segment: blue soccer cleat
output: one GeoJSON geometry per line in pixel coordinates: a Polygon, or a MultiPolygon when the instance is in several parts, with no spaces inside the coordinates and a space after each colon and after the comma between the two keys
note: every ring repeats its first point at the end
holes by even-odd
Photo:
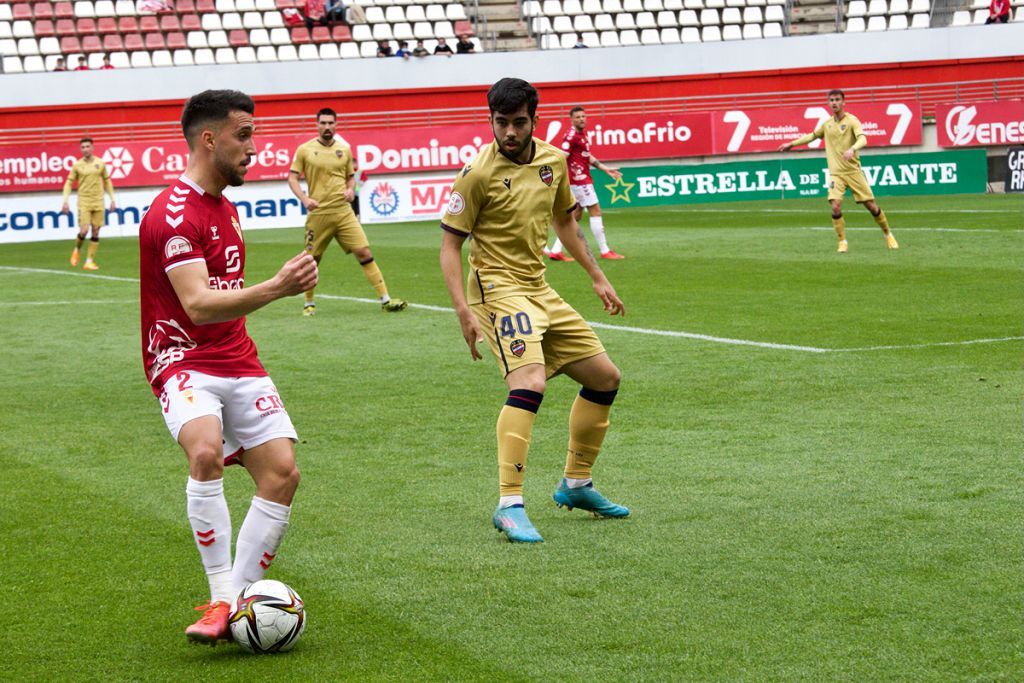
{"type": "Polygon", "coordinates": [[[543,542],[543,539],[529,519],[522,505],[514,505],[510,507],[496,509],[493,515],[493,522],[496,529],[500,532],[505,533],[509,542],[530,543],[536,543],[543,542]]]}
{"type": "Polygon", "coordinates": [[[589,484],[585,486],[576,488],[568,488],[564,477],[552,497],[560,509],[563,505],[570,511],[575,508],[591,512],[595,517],[622,518],[629,516],[630,512],[628,508],[613,503],[607,499],[589,484]]]}

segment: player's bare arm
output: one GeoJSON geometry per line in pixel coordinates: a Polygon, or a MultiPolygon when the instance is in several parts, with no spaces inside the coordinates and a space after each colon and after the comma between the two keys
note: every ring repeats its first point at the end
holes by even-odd
{"type": "Polygon", "coordinates": [[[318,208],[319,204],[316,200],[310,197],[303,191],[299,181],[299,174],[295,171],[290,171],[288,177],[288,185],[292,192],[304,207],[308,211],[318,208]]]}
{"type": "Polygon", "coordinates": [[[572,214],[553,217],[553,227],[562,244],[585,270],[591,278],[594,290],[602,302],[606,311],[611,315],[625,315],[625,307],[614,288],[598,265],[592,253],[586,245],[582,230],[572,214]]]}
{"type": "Polygon", "coordinates": [[[244,316],[278,299],[298,294],[316,285],[318,277],[316,262],[311,255],[303,251],[285,263],[274,277],[256,285],[238,290],[225,290],[211,289],[209,285],[209,275],[205,262],[190,263],[171,269],[168,273],[168,277],[184,309],[193,323],[199,325],[231,321],[244,316]]]}
{"type": "Polygon", "coordinates": [[[480,360],[482,356],[477,346],[483,339],[480,328],[475,316],[469,307],[467,303],[463,286],[464,278],[461,249],[466,238],[444,230],[440,252],[440,264],[447,288],[458,318],[464,339],[468,346],[473,360],[480,360]]]}
{"type": "Polygon", "coordinates": [[[617,180],[622,175],[618,167],[611,167],[601,162],[591,154],[591,158],[590,161],[591,165],[606,173],[612,178],[617,180]]]}

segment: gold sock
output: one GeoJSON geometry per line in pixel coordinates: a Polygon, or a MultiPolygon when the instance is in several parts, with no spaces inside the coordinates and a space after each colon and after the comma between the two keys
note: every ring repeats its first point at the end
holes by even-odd
{"type": "Polygon", "coordinates": [[[523,479],[533,426],[543,394],[527,390],[512,390],[506,403],[500,412],[497,422],[497,435],[500,496],[523,495],[523,479]]]}
{"type": "Polygon", "coordinates": [[[76,250],[80,250],[83,245],[85,240],[85,236],[77,236],[76,239],[76,244],[75,248],[76,250]]]}
{"type": "Polygon", "coordinates": [[[839,240],[842,241],[846,239],[845,234],[845,220],[843,216],[837,217],[839,218],[833,217],[832,220],[833,226],[839,240]]]}
{"type": "Polygon", "coordinates": [[[873,216],[874,220],[878,226],[882,229],[883,233],[887,235],[890,233],[890,228],[886,217],[883,211],[879,210],[879,215],[873,216]]]}
{"type": "Polygon", "coordinates": [[[583,479],[591,478],[592,468],[597,457],[608,429],[611,404],[616,392],[597,392],[584,388],[576,398],[571,409],[569,421],[569,442],[564,475],[568,478],[583,479]]]}
{"type": "Polygon", "coordinates": [[[388,298],[388,294],[387,287],[381,272],[375,261],[371,259],[370,261],[360,264],[367,280],[376,292],[379,299],[384,300],[388,298]]]}
{"type": "Polygon", "coordinates": [[[98,249],[99,244],[98,240],[93,240],[95,241],[90,241],[87,252],[87,261],[93,261],[95,256],[98,249]]]}
{"type": "Polygon", "coordinates": [[[314,297],[315,287],[304,292],[305,304],[310,304],[314,302],[314,297]]]}

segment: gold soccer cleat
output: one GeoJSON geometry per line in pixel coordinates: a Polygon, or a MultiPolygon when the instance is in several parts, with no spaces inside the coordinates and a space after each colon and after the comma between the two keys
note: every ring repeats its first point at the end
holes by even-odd
{"type": "Polygon", "coordinates": [[[92,260],[87,260],[83,266],[83,270],[94,271],[99,270],[99,266],[95,264],[92,260]]]}
{"type": "Polygon", "coordinates": [[[848,243],[845,239],[839,241],[837,249],[837,253],[848,253],[848,243]]]}
{"type": "Polygon", "coordinates": [[[892,250],[899,249],[899,245],[894,236],[890,233],[885,236],[886,246],[892,250]]]}

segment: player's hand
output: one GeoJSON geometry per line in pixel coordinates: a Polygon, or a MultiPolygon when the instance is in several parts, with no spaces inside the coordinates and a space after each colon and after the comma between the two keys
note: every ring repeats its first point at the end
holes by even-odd
{"type": "Polygon", "coordinates": [[[314,257],[306,251],[302,251],[283,265],[276,276],[282,297],[295,295],[315,287],[318,281],[318,269],[314,257]]]}
{"type": "Polygon", "coordinates": [[[606,167],[606,171],[613,180],[617,180],[622,177],[622,173],[618,168],[612,167],[606,167]]]}
{"type": "Polygon", "coordinates": [[[599,280],[595,280],[593,284],[594,291],[601,300],[606,311],[611,315],[625,315],[625,309],[624,305],[611,284],[603,275],[599,280]]]}
{"type": "Polygon", "coordinates": [[[62,206],[61,213],[65,214],[69,214],[70,212],[69,205],[65,202],[62,206]]]}
{"type": "Polygon", "coordinates": [[[777,151],[782,152],[787,151],[791,149],[792,145],[791,143],[787,142],[779,146],[777,151]]]}
{"type": "Polygon", "coordinates": [[[319,207],[318,201],[310,197],[307,197],[301,201],[303,205],[308,211],[315,209],[319,207]]]}
{"type": "Polygon", "coordinates": [[[847,161],[850,161],[853,157],[855,153],[855,150],[851,149],[850,149],[843,153],[842,158],[847,161]]]}
{"type": "Polygon", "coordinates": [[[349,189],[347,188],[344,195],[347,201],[351,204],[355,199],[355,193],[354,189],[349,189]]]}
{"type": "Polygon", "coordinates": [[[115,211],[116,209],[116,203],[112,201],[110,204],[109,209],[111,211],[115,211]]]}
{"type": "Polygon", "coordinates": [[[474,361],[482,359],[482,355],[476,345],[483,341],[482,334],[475,315],[468,310],[458,316],[463,336],[470,350],[471,356],[474,361]]]}

